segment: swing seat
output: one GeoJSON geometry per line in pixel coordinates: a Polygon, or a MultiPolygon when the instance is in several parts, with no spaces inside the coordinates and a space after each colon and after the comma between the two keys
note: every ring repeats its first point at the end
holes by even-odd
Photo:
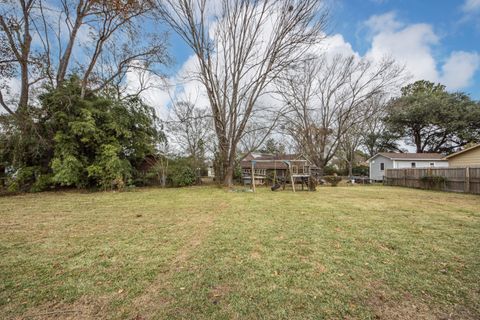
{"type": "Polygon", "coordinates": [[[277,183],[278,184],[273,185],[271,188],[272,191],[274,191],[278,190],[281,186],[281,185],[277,183]]]}

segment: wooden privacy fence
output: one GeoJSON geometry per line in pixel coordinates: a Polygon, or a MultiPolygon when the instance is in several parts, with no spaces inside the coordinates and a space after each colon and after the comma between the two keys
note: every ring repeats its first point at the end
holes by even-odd
{"type": "Polygon", "coordinates": [[[387,169],[384,179],[384,184],[392,186],[400,186],[425,189],[434,190],[480,194],[480,167],[476,168],[427,168],[405,169],[387,169]]]}

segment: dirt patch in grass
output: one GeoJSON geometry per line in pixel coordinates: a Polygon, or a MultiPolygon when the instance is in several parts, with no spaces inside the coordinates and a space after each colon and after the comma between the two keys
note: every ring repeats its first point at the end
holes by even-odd
{"type": "Polygon", "coordinates": [[[375,319],[384,320],[467,320],[471,320],[478,319],[473,313],[465,308],[466,307],[455,306],[447,312],[431,307],[420,299],[414,297],[409,293],[404,293],[401,297],[393,298],[385,291],[381,290],[377,290],[370,298],[367,303],[370,308],[372,308],[375,319]]]}
{"type": "Polygon", "coordinates": [[[66,320],[83,319],[87,320],[94,319],[102,319],[107,318],[108,306],[111,298],[107,297],[101,298],[98,297],[94,298],[88,298],[84,297],[72,303],[48,303],[29,310],[23,315],[13,319],[22,319],[47,320],[51,319],[66,320]]]}
{"type": "Polygon", "coordinates": [[[210,289],[210,291],[208,295],[209,299],[213,304],[217,304],[226,296],[232,291],[232,288],[228,285],[218,285],[210,289]]]}

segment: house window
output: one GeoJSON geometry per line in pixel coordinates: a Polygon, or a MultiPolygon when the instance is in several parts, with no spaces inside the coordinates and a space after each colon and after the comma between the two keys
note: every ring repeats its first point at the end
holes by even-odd
{"type": "Polygon", "coordinates": [[[384,171],[384,166],[385,168],[384,163],[380,163],[380,170],[383,171],[384,171]]]}
{"type": "Polygon", "coordinates": [[[411,168],[416,168],[416,163],[414,162],[411,163],[411,168]]]}

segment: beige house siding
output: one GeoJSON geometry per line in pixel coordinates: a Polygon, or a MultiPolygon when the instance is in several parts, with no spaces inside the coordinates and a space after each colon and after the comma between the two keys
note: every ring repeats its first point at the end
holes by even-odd
{"type": "Polygon", "coordinates": [[[451,167],[480,167],[480,147],[477,147],[459,154],[448,159],[449,165],[451,167]]]}

